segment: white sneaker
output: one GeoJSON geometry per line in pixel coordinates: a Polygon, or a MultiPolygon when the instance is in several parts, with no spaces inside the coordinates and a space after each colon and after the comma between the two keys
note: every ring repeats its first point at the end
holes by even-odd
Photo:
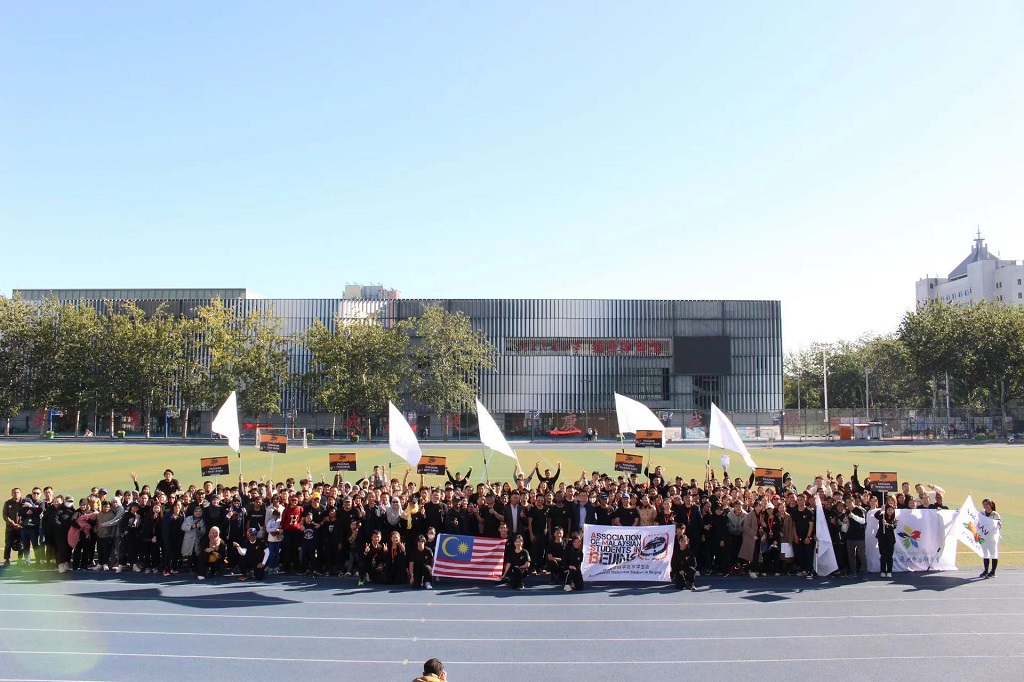
{"type": "Polygon", "coordinates": [[[573,589],[572,585],[566,584],[564,587],[564,591],[567,592],[571,592],[574,590],[573,589]]]}
{"type": "Polygon", "coordinates": [[[114,572],[118,574],[120,574],[122,571],[122,567],[121,565],[117,565],[114,569],[114,572]]]}
{"type": "Polygon", "coordinates": [[[207,578],[203,575],[199,575],[198,577],[197,575],[198,580],[204,580],[207,578]]]}
{"type": "Polygon", "coordinates": [[[749,572],[749,577],[754,579],[758,578],[758,574],[756,572],[752,571],[749,572]]]}
{"type": "Polygon", "coordinates": [[[58,573],[62,574],[67,572],[68,571],[68,567],[66,563],[60,563],[58,567],[58,573]]]}
{"type": "Polygon", "coordinates": [[[132,570],[135,572],[142,572],[142,568],[138,564],[134,564],[136,565],[133,565],[132,570]]]}
{"type": "Polygon", "coordinates": [[[428,582],[426,582],[425,585],[425,589],[429,590],[433,590],[433,586],[432,583],[428,582]]]}

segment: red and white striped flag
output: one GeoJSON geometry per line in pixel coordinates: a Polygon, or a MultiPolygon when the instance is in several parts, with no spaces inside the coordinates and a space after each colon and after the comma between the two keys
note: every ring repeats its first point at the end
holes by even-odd
{"type": "Polygon", "coordinates": [[[495,539],[471,536],[440,534],[437,540],[433,573],[438,576],[485,580],[499,580],[502,574],[506,541],[502,539],[495,539]]]}

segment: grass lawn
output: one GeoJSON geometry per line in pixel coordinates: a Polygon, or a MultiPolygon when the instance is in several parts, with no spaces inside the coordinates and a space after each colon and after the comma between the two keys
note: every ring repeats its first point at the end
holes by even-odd
{"type": "MultiPolygon", "coordinates": [[[[853,463],[858,463],[863,476],[872,471],[897,471],[901,482],[937,484],[947,490],[946,505],[956,509],[970,491],[979,509],[984,497],[996,499],[1003,522],[1002,560],[1009,565],[1024,565],[1024,447],[1013,445],[876,445],[834,445],[818,446],[778,446],[772,449],[753,447],[750,452],[759,465],[785,468],[801,487],[828,468],[849,478],[853,463]]],[[[221,477],[220,483],[236,481],[240,464],[246,480],[271,475],[271,454],[257,451],[252,445],[243,446],[241,462],[225,445],[162,445],[137,442],[46,442],[0,439],[0,496],[7,500],[10,488],[49,484],[59,493],[82,497],[95,485],[111,489],[131,487],[130,471],[137,472],[141,483],[156,484],[165,468],[172,468],[183,485],[201,482],[199,458],[230,454],[231,476],[221,477]]],[[[317,480],[322,473],[330,481],[334,476],[328,469],[328,452],[357,452],[360,474],[389,461],[388,449],[370,444],[291,448],[287,454],[273,456],[273,479],[302,478],[308,466],[317,480]]],[[[615,448],[607,444],[561,446],[542,444],[516,447],[522,464],[531,469],[535,461],[554,470],[556,460],[563,463],[563,480],[575,479],[582,470],[611,472],[615,448]]],[[[703,478],[706,447],[672,447],[662,450],[628,450],[648,454],[672,476],[703,478]]],[[[484,456],[479,448],[436,443],[423,446],[426,454],[447,457],[450,470],[464,472],[473,466],[472,482],[482,481],[484,456]]],[[[514,465],[510,459],[495,454],[487,471],[490,480],[509,480],[514,465]]],[[[733,455],[731,475],[745,478],[750,474],[738,455],[733,455]]],[[[960,566],[980,565],[980,559],[968,551],[961,552],[960,566]]],[[[394,476],[400,478],[408,467],[395,457],[394,476]]],[[[719,451],[711,455],[720,477],[719,451]]]]}

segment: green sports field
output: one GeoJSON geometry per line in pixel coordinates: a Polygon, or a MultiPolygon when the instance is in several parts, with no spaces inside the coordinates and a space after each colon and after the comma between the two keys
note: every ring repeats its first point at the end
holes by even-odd
{"type": "MultiPolygon", "coordinates": [[[[781,467],[791,472],[798,485],[803,485],[829,468],[849,478],[853,463],[858,463],[863,476],[872,471],[897,471],[901,482],[937,484],[947,490],[946,505],[955,509],[970,491],[979,509],[984,497],[996,499],[1004,528],[1001,555],[1006,564],[1024,565],[1024,445],[837,445],[752,447],[751,452],[759,466],[781,467]]],[[[137,472],[140,482],[156,484],[165,468],[172,468],[183,485],[202,482],[199,458],[230,454],[231,474],[220,478],[221,484],[236,481],[240,466],[246,480],[271,475],[271,454],[257,451],[251,444],[243,447],[241,461],[224,445],[168,445],[128,442],[46,442],[0,439],[0,489],[5,500],[12,486],[52,485],[57,493],[82,497],[95,485],[113,489],[131,487],[130,472],[137,472]]],[[[295,448],[273,458],[273,479],[303,478],[308,466],[316,480],[323,474],[329,481],[328,458],[329,452],[357,452],[360,475],[376,464],[389,464],[387,448],[364,444],[356,446],[313,446],[307,449],[295,448]]],[[[563,480],[577,477],[582,470],[611,472],[615,448],[610,445],[537,445],[515,446],[524,467],[532,468],[535,461],[554,470],[556,461],[562,461],[563,480]]],[[[653,457],[653,464],[662,464],[671,476],[703,479],[707,448],[673,446],[663,450],[636,451],[653,457]]],[[[483,480],[484,454],[478,446],[425,444],[424,454],[447,457],[450,470],[464,472],[473,466],[472,482],[483,480]]],[[[512,459],[494,454],[487,473],[491,481],[509,480],[512,473],[512,459]]],[[[750,472],[734,454],[731,475],[746,478],[750,472]]],[[[960,566],[980,564],[980,560],[970,552],[963,552],[960,566]]],[[[400,479],[408,467],[398,458],[392,474],[400,479]]],[[[712,462],[720,474],[718,451],[712,453],[712,462]]]]}

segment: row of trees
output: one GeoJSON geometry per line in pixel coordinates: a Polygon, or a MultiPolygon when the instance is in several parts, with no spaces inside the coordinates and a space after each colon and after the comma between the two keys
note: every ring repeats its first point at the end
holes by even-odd
{"type": "MultiPolygon", "coordinates": [[[[286,336],[280,319],[271,312],[242,312],[216,299],[183,315],[170,315],[163,306],[147,312],[134,302],[105,303],[100,307],[47,300],[37,304],[0,296],[0,418],[6,421],[5,433],[10,434],[10,420],[22,410],[59,410],[74,417],[76,435],[82,431],[83,415],[107,415],[113,435],[116,413],[139,407],[147,417],[155,410],[174,409],[183,413],[186,435],[191,411],[216,407],[233,389],[238,392],[240,410],[250,418],[282,413],[282,386],[293,385],[306,393],[314,409],[334,414],[368,415],[385,411],[388,400],[400,401],[405,395],[439,415],[473,404],[480,370],[494,367],[494,349],[464,316],[429,307],[421,317],[388,327],[368,321],[338,322],[331,329],[319,322],[300,335],[286,336]],[[302,376],[289,376],[289,351],[304,345],[311,357],[310,370],[302,376]]],[[[150,419],[144,418],[145,435],[150,437],[150,419]]]]}
{"type": "Polygon", "coordinates": [[[957,406],[1005,413],[1006,404],[1012,399],[1024,397],[1024,307],[985,302],[969,306],[958,306],[938,301],[906,313],[896,331],[888,335],[864,337],[852,342],[842,341],[830,344],[816,344],[799,352],[786,354],[785,363],[784,399],[787,410],[799,407],[821,408],[824,403],[824,366],[828,366],[828,400],[831,407],[848,408],[864,407],[867,390],[871,405],[883,408],[921,408],[944,404],[948,378],[950,402],[957,406]]]}

